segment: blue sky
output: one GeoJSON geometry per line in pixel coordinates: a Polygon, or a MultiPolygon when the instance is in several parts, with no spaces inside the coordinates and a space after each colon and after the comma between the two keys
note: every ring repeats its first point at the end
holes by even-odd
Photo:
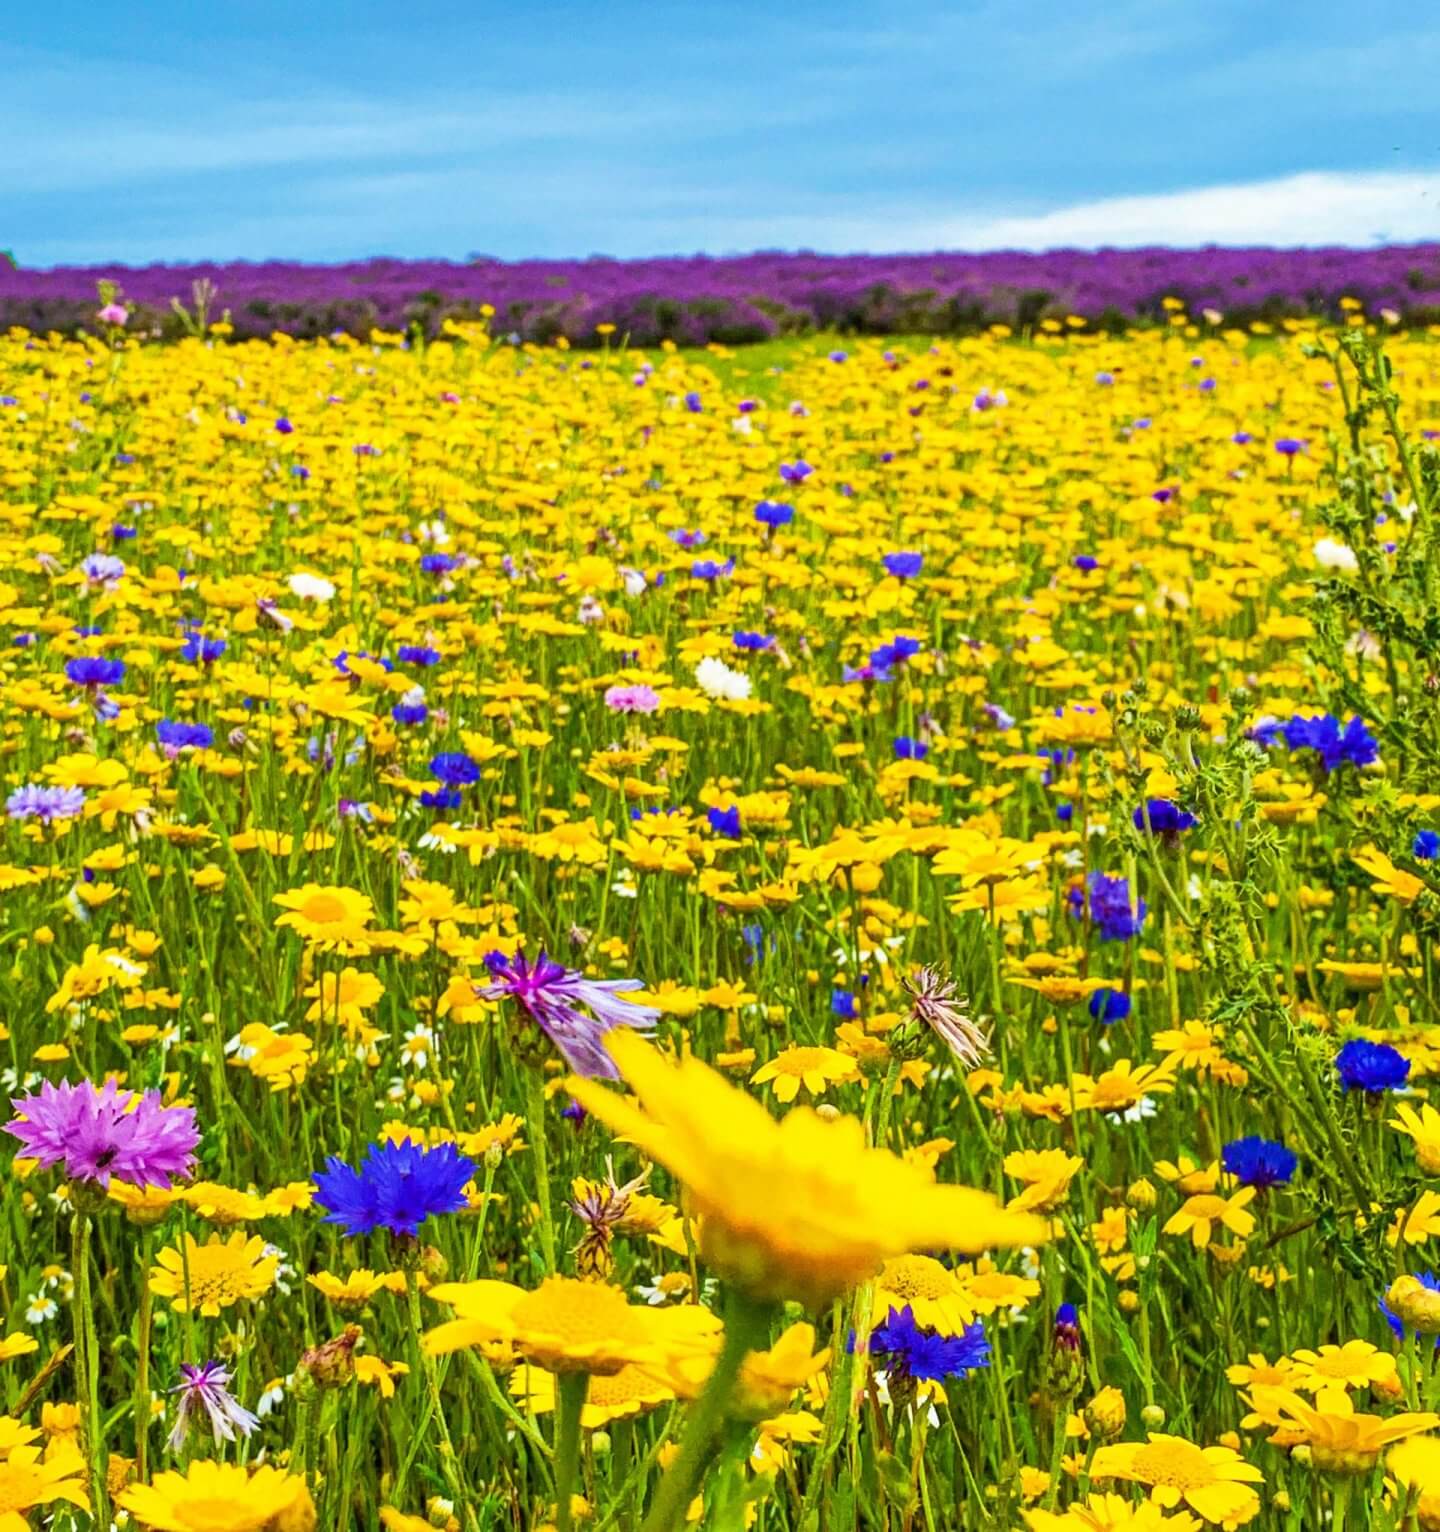
{"type": "Polygon", "coordinates": [[[1440,238],[1440,24],[1423,5],[1322,0],[1114,0],[1100,7],[1059,0],[730,3],[427,3],[141,0],[103,12],[90,0],[48,0],[0,40],[7,152],[0,173],[0,240],[26,265],[224,258],[346,259],[370,255],[624,256],[778,248],[877,251],[1151,243],[1353,243],[1440,238]]]}

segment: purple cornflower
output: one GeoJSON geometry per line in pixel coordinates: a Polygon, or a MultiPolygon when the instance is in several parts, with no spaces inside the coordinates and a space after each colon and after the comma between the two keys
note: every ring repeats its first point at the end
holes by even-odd
{"type": "Polygon", "coordinates": [[[179,1396],[175,1423],[168,1439],[169,1449],[178,1453],[183,1447],[192,1424],[197,1422],[201,1411],[208,1417],[216,1443],[235,1440],[237,1433],[246,1438],[260,1425],[257,1416],[244,1409],[228,1391],[232,1376],[222,1362],[210,1361],[199,1365],[182,1363],[180,1367],[181,1381],[168,1392],[179,1396]]]}
{"type": "Polygon", "coordinates": [[[792,463],[780,463],[779,468],[779,475],[783,482],[795,484],[804,482],[814,471],[813,467],[802,459],[792,463]]]}
{"type": "Polygon", "coordinates": [[[639,684],[627,686],[611,686],[604,694],[605,705],[613,711],[623,713],[653,714],[659,709],[661,701],[658,691],[647,685],[639,684]]]}
{"type": "Polygon", "coordinates": [[[467,1205],[463,1188],[476,1174],[476,1166],[451,1143],[428,1148],[410,1141],[371,1145],[357,1170],[336,1156],[328,1157],[325,1171],[314,1176],[317,1203],[327,1210],[324,1222],[342,1225],[347,1235],[356,1236],[384,1228],[397,1235],[412,1237],[429,1217],[458,1211],[467,1205]]]}
{"type": "Polygon", "coordinates": [[[1130,887],[1127,878],[1096,872],[1090,874],[1086,888],[1072,887],[1067,895],[1072,914],[1079,918],[1088,917],[1098,929],[1101,939],[1106,941],[1131,939],[1139,934],[1147,913],[1146,901],[1136,897],[1132,908],[1130,887]]]}
{"type": "Polygon", "coordinates": [[[604,1034],[617,1026],[649,1031],[658,1019],[659,1010],[620,999],[621,995],[644,989],[639,979],[594,981],[553,961],[543,951],[532,965],[522,952],[511,959],[496,951],[484,959],[494,982],[476,991],[481,998],[494,1001],[510,997],[538,1024],[576,1074],[590,1078],[619,1078],[619,1072],[603,1044],[604,1034]]]}
{"type": "Polygon", "coordinates": [[[37,819],[47,824],[59,819],[73,818],[83,810],[86,795],[82,788],[27,784],[14,790],[6,800],[7,817],[18,820],[37,819]]]}
{"type": "Polygon", "coordinates": [[[37,1094],[11,1100],[18,1116],[3,1128],[21,1143],[24,1158],[35,1159],[43,1169],[62,1163],[69,1180],[89,1180],[107,1188],[112,1177],[133,1186],[168,1188],[174,1179],[189,1177],[194,1165],[194,1150],[199,1140],[193,1108],[162,1106],[159,1091],[151,1090],[140,1095],[119,1089],[113,1079],[98,1088],[90,1082],[43,1082],[37,1094]]]}

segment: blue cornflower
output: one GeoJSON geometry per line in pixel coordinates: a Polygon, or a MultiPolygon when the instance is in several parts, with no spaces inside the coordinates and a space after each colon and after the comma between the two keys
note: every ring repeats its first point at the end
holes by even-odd
{"type": "Polygon", "coordinates": [[[1124,1020],[1130,1015],[1132,1004],[1130,994],[1107,986],[1093,992],[1089,998],[1088,1009],[1091,1017],[1108,1025],[1124,1020]]]}
{"type": "Polygon", "coordinates": [[[743,630],[734,632],[732,636],[732,644],[738,649],[752,651],[766,651],[772,649],[775,645],[776,639],[772,636],[743,630]]]}
{"type": "Polygon", "coordinates": [[[833,1013],[843,1019],[848,1020],[854,1019],[858,1013],[856,997],[853,993],[844,989],[836,988],[832,990],[831,1003],[831,1009],[833,1013]]]}
{"type": "Polygon", "coordinates": [[[441,652],[427,646],[417,645],[401,645],[397,651],[397,658],[403,664],[430,667],[439,663],[441,659],[441,652]]]}
{"type": "Polygon", "coordinates": [[[472,785],[480,779],[480,766],[463,752],[442,752],[433,757],[430,763],[431,774],[448,787],[462,787],[472,785]]]}
{"type": "Polygon", "coordinates": [[[1133,812],[1132,821],[1136,829],[1145,831],[1147,817],[1149,832],[1167,837],[1177,836],[1182,831],[1192,828],[1198,824],[1197,818],[1168,799],[1149,799],[1143,809],[1138,807],[1133,812]]]}
{"type": "Polygon", "coordinates": [[[80,656],[67,661],[65,671],[68,680],[74,685],[90,688],[119,684],[125,673],[124,661],[94,656],[80,656]]]}
{"type": "Polygon", "coordinates": [[[801,483],[814,472],[812,466],[802,459],[792,463],[780,463],[779,468],[779,474],[782,481],[789,483],[801,483]]]}
{"type": "Polygon", "coordinates": [[[429,709],[424,703],[408,704],[402,702],[391,708],[391,717],[396,724],[406,726],[417,726],[423,724],[429,716],[429,709]]]}
{"type": "Polygon", "coordinates": [[[422,791],[418,800],[423,807],[435,810],[446,811],[458,808],[463,800],[459,789],[447,788],[422,791]]]}
{"type": "Polygon", "coordinates": [[[692,413],[703,413],[703,404],[699,392],[690,391],[684,397],[684,402],[688,411],[692,413]]]}
{"type": "Polygon", "coordinates": [[[358,1236],[384,1227],[394,1234],[413,1237],[428,1218],[458,1211],[466,1206],[465,1185],[476,1175],[476,1165],[449,1143],[430,1148],[408,1141],[372,1145],[357,1170],[335,1156],[328,1157],[325,1171],[315,1176],[317,1202],[327,1210],[324,1222],[341,1225],[347,1235],[358,1236]]]}
{"type": "Polygon", "coordinates": [[[900,736],[893,739],[893,750],[897,759],[904,759],[923,760],[929,752],[929,747],[926,742],[907,736],[900,736]]]}
{"type": "Polygon", "coordinates": [[[1127,940],[1139,935],[1149,908],[1144,900],[1137,897],[1132,908],[1130,887],[1127,878],[1095,872],[1090,875],[1085,889],[1071,888],[1067,896],[1072,914],[1078,918],[1087,916],[1098,929],[1102,941],[1127,940]]]}
{"type": "Polygon", "coordinates": [[[1281,437],[1275,439],[1273,443],[1274,450],[1281,455],[1292,457],[1304,451],[1308,442],[1304,439],[1281,437]]]}
{"type": "Polygon", "coordinates": [[[1261,1189],[1290,1182],[1297,1167],[1297,1155],[1282,1143],[1269,1140],[1257,1135],[1251,1135],[1225,1145],[1222,1152],[1223,1169],[1243,1185],[1261,1189]]]}
{"type": "Polygon", "coordinates": [[[431,575],[441,575],[449,573],[458,568],[460,562],[457,557],[443,553],[431,553],[423,556],[420,561],[420,568],[423,573],[431,575]]]}
{"type": "Polygon", "coordinates": [[[1071,560],[1073,567],[1084,573],[1089,573],[1098,568],[1099,562],[1094,556],[1087,554],[1080,554],[1075,556],[1071,560]]]}
{"type": "MultiPolygon", "coordinates": [[[[890,1369],[914,1382],[940,1382],[947,1378],[961,1376],[990,1364],[990,1347],[982,1324],[978,1321],[955,1335],[944,1335],[918,1324],[910,1305],[898,1310],[890,1309],[885,1320],[871,1332],[868,1349],[870,1356],[886,1358],[890,1369]]],[[[853,1351],[854,1336],[849,1344],[853,1351]]]]}
{"type": "Polygon", "coordinates": [[[718,835],[737,840],[741,838],[741,825],[739,806],[733,805],[724,809],[711,807],[706,814],[711,830],[718,835]]]}
{"type": "Polygon", "coordinates": [[[672,541],[682,548],[689,550],[704,544],[706,540],[706,536],[702,530],[674,529],[667,534],[672,541]]]}
{"type": "Polygon", "coordinates": [[[179,751],[187,748],[208,749],[213,745],[214,733],[210,726],[196,723],[166,721],[156,724],[157,739],[168,750],[179,751]]]}
{"type": "Polygon", "coordinates": [[[914,655],[920,652],[923,646],[918,640],[902,635],[897,635],[887,644],[882,644],[872,651],[869,657],[869,666],[878,672],[888,672],[914,655]]]}
{"type": "Polygon", "coordinates": [[[1242,430],[1234,433],[1231,438],[1232,443],[1239,445],[1247,445],[1254,440],[1252,432],[1242,430]]]}
{"type": "Polygon", "coordinates": [[[1411,850],[1415,859],[1423,861],[1435,860],[1440,854],[1440,834],[1431,829],[1421,829],[1415,836],[1411,850]]]}
{"type": "Polygon", "coordinates": [[[923,554],[907,550],[883,555],[882,562],[887,573],[898,579],[903,580],[915,578],[921,573],[923,565],[923,554]]]}
{"type": "Polygon", "coordinates": [[[712,560],[698,560],[693,562],[691,568],[692,577],[699,580],[712,581],[732,574],[735,566],[735,561],[733,557],[722,563],[712,560]]]}
{"type": "Polygon", "coordinates": [[[1082,1338],[1078,1320],[1078,1310],[1075,1304],[1066,1302],[1057,1307],[1053,1328],[1052,1337],[1055,1347],[1076,1352],[1080,1349],[1082,1338]]]}
{"type": "Polygon", "coordinates": [[[282,416],[275,420],[274,428],[277,433],[288,435],[293,433],[294,429],[292,422],[286,417],[282,416]]]}
{"type": "Polygon", "coordinates": [[[206,665],[212,664],[224,654],[228,646],[225,640],[207,638],[196,629],[188,633],[180,655],[187,663],[206,665]]]}
{"type": "Polygon", "coordinates": [[[1352,716],[1342,730],[1339,719],[1329,714],[1307,716],[1298,714],[1280,728],[1289,750],[1313,749],[1319,756],[1324,770],[1328,773],[1347,763],[1360,767],[1374,762],[1378,757],[1378,743],[1358,716],[1352,716]]]}
{"type": "Polygon", "coordinates": [[[755,506],[754,517],[757,522],[772,528],[777,528],[792,523],[795,515],[794,507],[788,503],[763,500],[755,506]]]}
{"type": "Polygon", "coordinates": [[[1335,1063],[1343,1089],[1359,1089],[1372,1093],[1403,1088],[1409,1078],[1410,1061],[1391,1045],[1359,1039],[1354,1039],[1344,1045],[1336,1056],[1335,1063]]]}

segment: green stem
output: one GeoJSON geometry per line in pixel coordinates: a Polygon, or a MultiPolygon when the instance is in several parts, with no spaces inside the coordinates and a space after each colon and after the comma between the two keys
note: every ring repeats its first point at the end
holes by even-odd
{"type": "Polygon", "coordinates": [[[108,1526],[110,1521],[107,1481],[107,1464],[104,1448],[104,1424],[99,1405],[99,1361],[91,1282],[91,1215],[78,1209],[74,1213],[73,1236],[74,1295],[73,1302],[75,1353],[77,1366],[81,1448],[89,1468],[94,1521],[97,1526],[108,1526]]]}
{"type": "Polygon", "coordinates": [[[133,1408],[134,1418],[136,1481],[142,1483],[148,1482],[149,1434],[152,1416],[149,1377],[153,1298],[149,1278],[152,1244],[151,1230],[147,1227],[142,1230],[140,1258],[140,1291],[136,1338],[137,1357],[133,1408]]]}
{"type": "Polygon", "coordinates": [[[407,1251],[401,1256],[405,1272],[407,1301],[414,1348],[419,1368],[424,1380],[428,1405],[427,1414],[435,1421],[439,1434],[442,1471],[449,1494],[458,1514],[465,1504],[465,1497],[458,1473],[457,1460],[441,1401],[435,1359],[423,1344],[423,1322],[419,1300],[415,1252],[407,1251]]]}
{"type": "Polygon", "coordinates": [[[681,1524],[712,1456],[729,1401],[746,1354],[762,1342],[768,1329],[770,1305],[732,1292],[721,1354],[700,1398],[693,1404],[678,1456],[663,1479],[641,1532],[667,1532],[681,1524]]]}
{"type": "Polygon", "coordinates": [[[578,1463],[581,1432],[581,1418],[589,1387],[590,1375],[586,1372],[566,1372],[556,1376],[557,1406],[556,1448],[556,1532],[571,1532],[572,1516],[572,1495],[578,1463]]]}
{"type": "Polygon", "coordinates": [[[539,1229],[540,1242],[546,1273],[553,1275],[557,1270],[547,1143],[545,1129],[545,1105],[543,1076],[538,1068],[526,1069],[527,1115],[540,1216],[539,1229]]]}

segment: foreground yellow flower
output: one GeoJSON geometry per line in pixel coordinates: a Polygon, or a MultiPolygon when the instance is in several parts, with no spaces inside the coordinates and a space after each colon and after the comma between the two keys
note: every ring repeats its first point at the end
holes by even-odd
{"type": "Polygon", "coordinates": [[[1261,1471],[1241,1458],[1234,1450],[1222,1446],[1200,1447],[1180,1437],[1151,1433],[1146,1443],[1119,1443],[1099,1448],[1092,1462],[1091,1479],[1118,1478],[1150,1486],[1150,1499],[1164,1509],[1175,1509],[1183,1504],[1207,1522],[1228,1527],[1243,1525],[1258,1513],[1261,1501],[1249,1484],[1263,1480],[1261,1471]]]}
{"type": "Polygon", "coordinates": [[[1042,1243],[1049,1233],[1045,1221],[1027,1213],[1004,1211],[990,1194],[966,1187],[935,1184],[920,1167],[866,1144],[862,1123],[849,1117],[828,1121],[804,1107],[777,1122],[756,1102],[693,1057],[673,1066],[635,1033],[619,1029],[607,1035],[606,1044],[646,1111],[593,1081],[572,1077],[565,1087],[587,1110],[670,1169],[688,1190],[691,1209],[701,1216],[700,1253],[717,1272],[757,1298],[796,1298],[811,1306],[824,1305],[874,1275],[886,1258],[919,1249],[954,1249],[973,1254],[993,1246],[1042,1243]]]}
{"type": "Polygon", "coordinates": [[[660,1361],[670,1343],[695,1344],[719,1332],[719,1321],[705,1309],[694,1305],[663,1309],[630,1304],[622,1290],[607,1283],[559,1276],[548,1278],[533,1292],[496,1280],[441,1284],[429,1290],[430,1297],[453,1308],[457,1317],[425,1334],[425,1347],[432,1354],[443,1354],[468,1346],[510,1346],[525,1361],[554,1373],[614,1374],[633,1363],[660,1361]]]}
{"type": "Polygon", "coordinates": [[[1252,1402],[1262,1419],[1278,1423],[1286,1446],[1294,1443],[1297,1435],[1311,1447],[1313,1466],[1319,1470],[1345,1474],[1363,1474],[1373,1468],[1383,1447],[1430,1430],[1440,1424],[1440,1416],[1427,1412],[1404,1413],[1388,1418],[1356,1413],[1349,1394],[1337,1387],[1321,1394],[1313,1406],[1294,1392],[1283,1390],[1257,1390],[1252,1402]]]}
{"type": "Polygon", "coordinates": [[[1418,1525],[1425,1532],[1440,1532],[1440,1436],[1415,1436],[1398,1444],[1387,1454],[1386,1463],[1388,1473],[1402,1490],[1418,1494],[1418,1502],[1415,1508],[1418,1525]]]}
{"type": "Polygon", "coordinates": [[[1031,1532],[1194,1532],[1201,1524],[1196,1518],[1183,1511],[1167,1516],[1160,1506],[1150,1501],[1135,1504],[1115,1494],[1091,1494],[1083,1506],[1077,1505],[1059,1513],[1036,1508],[1022,1513],[1031,1532]]]}
{"type": "Polygon", "coordinates": [[[1388,1120],[1388,1125],[1411,1138],[1415,1145],[1416,1163],[1423,1174],[1432,1176],[1440,1173],[1440,1112],[1427,1103],[1421,1106],[1419,1112],[1411,1105],[1402,1103],[1396,1106],[1396,1116],[1388,1120]]]}
{"type": "Polygon", "coordinates": [[[368,896],[346,887],[308,883],[299,888],[274,896],[274,902],[288,912],[276,918],[275,926],[293,928],[301,938],[323,949],[330,948],[362,956],[368,949],[367,928],[374,915],[374,907],[368,896]]]}
{"type": "Polygon", "coordinates": [[[80,1454],[69,1442],[56,1444],[42,1462],[40,1448],[26,1445],[13,1446],[0,1465],[0,1532],[30,1532],[25,1513],[35,1507],[65,1500],[88,1512],[90,1508],[85,1488],[85,1466],[80,1454]]]}
{"type": "Polygon", "coordinates": [[[183,1311],[194,1307],[202,1316],[213,1317],[241,1300],[259,1298],[273,1286],[278,1266],[278,1255],[267,1255],[265,1242],[258,1236],[247,1237],[237,1230],[224,1242],[215,1234],[202,1246],[188,1233],[184,1235],[184,1252],[172,1246],[161,1251],[150,1273],[151,1288],[157,1295],[170,1298],[176,1308],[183,1311]]]}
{"type": "Polygon", "coordinates": [[[151,1485],[134,1485],[121,1495],[120,1506],[153,1532],[263,1532],[311,1532],[316,1523],[315,1510],[303,1478],[266,1465],[249,1474],[243,1466],[201,1460],[190,1463],[186,1473],[166,1472],[156,1475],[151,1485]]]}

